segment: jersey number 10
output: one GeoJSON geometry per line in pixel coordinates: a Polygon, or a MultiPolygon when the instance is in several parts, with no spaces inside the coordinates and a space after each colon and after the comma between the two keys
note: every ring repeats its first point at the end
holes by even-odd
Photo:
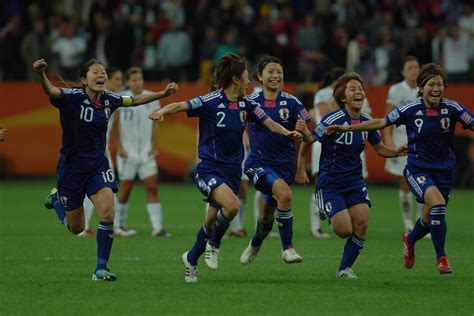
{"type": "Polygon", "coordinates": [[[85,107],[82,105],[81,104],[80,120],[82,120],[86,122],[92,122],[93,120],[94,111],[92,107],[85,107]]]}

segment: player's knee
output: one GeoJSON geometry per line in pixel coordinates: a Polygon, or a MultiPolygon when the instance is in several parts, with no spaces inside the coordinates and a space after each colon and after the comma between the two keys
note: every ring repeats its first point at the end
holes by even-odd
{"type": "Polygon", "coordinates": [[[368,226],[368,219],[362,219],[364,220],[360,220],[354,223],[354,230],[358,236],[365,236],[368,226]]]}
{"type": "Polygon", "coordinates": [[[71,233],[75,235],[77,235],[84,231],[84,224],[76,224],[72,225],[68,224],[68,227],[71,233]]]}
{"type": "Polygon", "coordinates": [[[352,228],[344,228],[346,229],[336,230],[334,231],[338,236],[342,238],[346,238],[350,237],[353,233],[353,232],[352,228]]]}
{"type": "Polygon", "coordinates": [[[233,199],[233,200],[228,202],[225,208],[226,208],[227,212],[228,212],[229,216],[233,218],[239,211],[240,209],[240,203],[238,199],[233,199]]]}
{"type": "Polygon", "coordinates": [[[275,196],[279,204],[283,205],[287,208],[291,208],[292,200],[292,194],[290,189],[288,188],[284,189],[283,189],[276,192],[275,196]]]}

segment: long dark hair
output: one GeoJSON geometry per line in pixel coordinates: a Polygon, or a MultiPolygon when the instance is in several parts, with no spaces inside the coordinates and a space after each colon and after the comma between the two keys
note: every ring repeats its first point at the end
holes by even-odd
{"type": "Polygon", "coordinates": [[[232,84],[233,77],[240,77],[245,70],[247,69],[247,65],[245,59],[235,54],[225,54],[219,61],[216,66],[214,75],[215,81],[215,89],[226,88],[232,84]]]}
{"type": "Polygon", "coordinates": [[[322,89],[327,87],[331,85],[331,84],[345,73],[345,71],[343,68],[339,67],[335,67],[330,71],[326,73],[325,74],[322,79],[319,85],[319,89],[322,89]]]}

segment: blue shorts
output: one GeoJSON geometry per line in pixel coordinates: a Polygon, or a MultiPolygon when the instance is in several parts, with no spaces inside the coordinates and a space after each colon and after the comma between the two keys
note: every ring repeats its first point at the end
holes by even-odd
{"type": "Polygon", "coordinates": [[[347,188],[339,189],[329,188],[325,187],[316,189],[315,196],[316,202],[319,208],[325,213],[329,220],[336,214],[341,211],[350,207],[357,204],[366,204],[371,208],[371,202],[367,188],[365,187],[353,188],[347,188]]]}
{"type": "Polygon", "coordinates": [[[59,160],[57,168],[57,182],[58,196],[66,211],[74,210],[82,206],[86,193],[89,198],[101,189],[106,187],[111,188],[114,193],[118,191],[118,187],[116,182],[114,173],[109,166],[108,159],[104,156],[103,161],[99,167],[91,172],[85,173],[76,173],[68,169],[63,160],[59,160]]]}
{"type": "Polygon", "coordinates": [[[424,194],[427,189],[432,186],[436,187],[440,192],[444,198],[447,204],[449,200],[450,191],[454,183],[453,170],[432,170],[426,169],[424,170],[406,166],[404,170],[404,175],[410,188],[411,192],[415,195],[417,202],[424,203],[424,194]]]}
{"type": "Polygon", "coordinates": [[[263,193],[262,198],[268,203],[272,205],[276,205],[276,201],[272,198],[272,190],[273,184],[276,180],[281,179],[285,181],[290,187],[294,181],[295,173],[295,167],[293,163],[286,164],[275,166],[259,166],[252,164],[246,165],[245,173],[253,184],[256,189],[263,193]]]}
{"type": "Polygon", "coordinates": [[[194,172],[194,180],[195,184],[202,194],[206,197],[205,201],[209,202],[212,207],[219,209],[220,205],[210,200],[212,191],[220,185],[225,183],[233,192],[233,193],[237,195],[240,187],[242,172],[241,166],[232,166],[204,161],[198,164],[194,172]]]}

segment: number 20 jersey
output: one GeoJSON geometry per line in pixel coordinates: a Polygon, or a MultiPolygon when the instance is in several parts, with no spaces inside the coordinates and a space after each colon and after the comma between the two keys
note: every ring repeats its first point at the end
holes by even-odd
{"type": "Polygon", "coordinates": [[[473,117],[471,113],[455,101],[444,98],[437,108],[427,108],[424,103],[423,99],[419,99],[401,107],[395,109],[387,115],[385,119],[388,124],[405,125],[408,141],[408,159],[407,166],[425,169],[452,169],[456,163],[454,143],[454,132],[456,123],[460,122],[465,129],[473,127],[473,117]]]}
{"type": "Polygon", "coordinates": [[[381,139],[380,135],[378,131],[363,132],[357,131],[351,131],[343,133],[334,133],[328,136],[326,132],[326,127],[332,125],[347,125],[358,124],[364,121],[370,120],[369,115],[361,114],[359,119],[352,119],[344,108],[340,110],[327,114],[315,128],[311,133],[322,146],[318,179],[316,188],[328,187],[338,189],[360,188],[366,186],[362,174],[362,164],[360,155],[364,148],[367,140],[373,145],[380,143],[381,139]]]}

